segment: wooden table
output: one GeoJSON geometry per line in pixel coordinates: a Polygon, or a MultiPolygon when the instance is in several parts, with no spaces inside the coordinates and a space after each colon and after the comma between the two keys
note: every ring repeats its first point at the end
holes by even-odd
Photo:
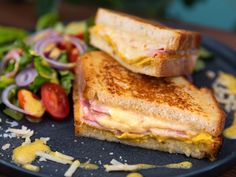
{"type": "MultiPolygon", "coordinates": [[[[36,15],[35,8],[31,5],[33,4],[13,4],[3,0],[1,0],[0,5],[0,25],[6,25],[20,27],[29,29],[33,29],[35,25],[37,17],[36,15]]],[[[95,7],[79,6],[75,6],[77,7],[67,4],[63,3],[60,8],[61,21],[62,20],[71,21],[75,20],[84,19],[94,15],[96,9],[95,7]]],[[[224,43],[235,50],[236,52],[236,33],[223,31],[205,27],[187,24],[184,25],[201,33],[205,34],[214,38],[219,41],[223,42],[224,43]]],[[[217,176],[220,177],[236,177],[236,164],[234,167],[229,170],[227,170],[224,174],[217,176]]]]}

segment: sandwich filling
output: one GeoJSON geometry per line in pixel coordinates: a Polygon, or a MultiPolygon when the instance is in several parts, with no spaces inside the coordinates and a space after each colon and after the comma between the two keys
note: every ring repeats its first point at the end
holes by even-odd
{"type": "Polygon", "coordinates": [[[142,141],[149,137],[155,138],[157,141],[162,142],[168,139],[174,139],[183,141],[189,143],[200,143],[198,142],[209,144],[213,142],[214,138],[208,133],[191,131],[191,128],[188,127],[188,125],[182,125],[175,123],[176,126],[173,126],[173,122],[168,122],[164,121],[157,117],[153,117],[140,114],[130,111],[105,105],[99,104],[95,101],[89,101],[83,98],[80,98],[81,115],[81,122],[96,128],[113,132],[116,137],[120,139],[127,139],[135,141],[142,141]]]}
{"type": "Polygon", "coordinates": [[[181,51],[177,51],[166,49],[166,45],[155,39],[147,36],[144,34],[137,34],[139,35],[138,39],[136,33],[129,31],[125,31],[117,29],[113,27],[99,24],[98,24],[92,28],[91,32],[108,43],[108,45],[112,48],[114,53],[121,58],[122,61],[130,64],[140,66],[147,65],[151,65],[155,62],[155,58],[164,60],[168,59],[169,60],[178,58],[183,59],[193,58],[197,56],[197,50],[195,49],[185,50],[181,51]]]}

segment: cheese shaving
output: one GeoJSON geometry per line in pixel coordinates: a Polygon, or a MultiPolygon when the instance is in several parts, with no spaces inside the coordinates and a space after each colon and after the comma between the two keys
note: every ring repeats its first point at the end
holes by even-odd
{"type": "Polygon", "coordinates": [[[2,146],[2,150],[4,150],[4,151],[10,148],[10,144],[8,143],[2,146]]]}
{"type": "Polygon", "coordinates": [[[74,157],[67,155],[64,154],[57,151],[55,153],[54,151],[54,156],[59,158],[71,161],[74,160],[74,157]]]}
{"type": "Polygon", "coordinates": [[[121,165],[122,163],[114,159],[113,159],[109,162],[113,165],[121,165]]]}
{"type": "Polygon", "coordinates": [[[119,164],[115,165],[104,165],[104,167],[107,172],[116,171],[135,171],[143,169],[155,168],[156,167],[155,165],[145,164],[137,164],[133,165],[125,164],[119,164]]]}
{"type": "Polygon", "coordinates": [[[31,164],[26,164],[22,166],[22,167],[26,169],[34,172],[37,172],[41,169],[39,167],[31,164]]]}
{"type": "Polygon", "coordinates": [[[23,125],[21,129],[9,128],[5,131],[8,132],[9,132],[17,137],[25,138],[30,137],[34,134],[34,131],[29,129],[26,129],[28,128],[24,126],[23,125]]]}
{"type": "Polygon", "coordinates": [[[71,161],[60,158],[54,156],[47,153],[41,152],[36,152],[36,155],[45,159],[53,161],[58,163],[65,164],[70,164],[73,162],[71,161]]]}
{"type": "Polygon", "coordinates": [[[80,161],[79,160],[75,160],[68,169],[65,173],[64,176],[67,177],[72,177],[72,176],[78,168],[80,165],[80,161]]]}

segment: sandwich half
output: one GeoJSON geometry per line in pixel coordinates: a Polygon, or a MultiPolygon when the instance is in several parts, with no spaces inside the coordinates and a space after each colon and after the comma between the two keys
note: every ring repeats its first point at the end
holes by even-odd
{"type": "Polygon", "coordinates": [[[90,41],[92,45],[108,53],[109,54],[125,67],[134,72],[157,77],[161,77],[187,75],[192,73],[198,54],[198,49],[200,45],[200,35],[197,33],[184,30],[171,29],[158,23],[151,22],[140,18],[100,8],[97,12],[95,22],[95,26],[90,29],[90,41]]]}
{"type": "Polygon", "coordinates": [[[200,159],[206,157],[214,159],[222,142],[221,135],[225,118],[224,113],[219,106],[211,92],[207,88],[198,89],[188,81],[182,77],[164,78],[157,78],[134,73],[121,66],[118,62],[105,53],[100,51],[96,51],[85,54],[79,61],[76,71],[76,76],[73,93],[74,107],[75,131],[77,136],[81,136],[90,137],[102,140],[117,142],[149,149],[164,151],[172,153],[180,153],[200,159]]]}

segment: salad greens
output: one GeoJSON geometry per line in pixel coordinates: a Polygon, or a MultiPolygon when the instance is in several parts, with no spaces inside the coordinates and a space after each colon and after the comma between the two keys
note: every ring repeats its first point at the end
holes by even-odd
{"type": "Polygon", "coordinates": [[[50,27],[54,27],[54,25],[56,25],[59,21],[59,17],[57,13],[52,12],[47,14],[46,14],[39,18],[39,20],[37,22],[36,26],[36,30],[39,31],[50,27]]]}
{"type": "Polygon", "coordinates": [[[206,66],[205,62],[208,60],[214,59],[212,58],[214,57],[213,53],[210,52],[206,49],[202,47],[201,47],[199,51],[199,56],[196,63],[194,68],[194,72],[198,72],[204,70],[205,68],[205,64],[206,66]]]}
{"type": "Polygon", "coordinates": [[[13,78],[9,78],[3,75],[4,76],[0,76],[0,90],[2,90],[9,85],[13,83],[14,83],[14,79],[13,78]]]}
{"type": "Polygon", "coordinates": [[[60,71],[59,73],[61,77],[60,82],[61,86],[63,87],[67,94],[68,95],[71,91],[72,86],[72,82],[74,79],[74,74],[70,71],[60,71]]]}
{"type": "MultiPolygon", "coordinates": [[[[53,12],[42,16],[37,22],[36,27],[36,31],[34,34],[30,34],[26,31],[18,28],[0,26],[0,66],[3,58],[4,60],[4,67],[0,72],[0,91],[7,94],[9,98],[4,97],[5,102],[3,98],[0,103],[0,108],[2,112],[16,120],[21,120],[24,116],[24,114],[17,111],[14,106],[21,109],[25,109],[22,103],[22,98],[18,95],[23,94],[22,89],[26,89],[33,95],[38,96],[39,102],[43,101],[42,95],[37,94],[42,91],[42,87],[50,83],[55,83],[62,88],[67,96],[70,95],[72,88],[72,83],[75,77],[73,71],[74,63],[80,54],[87,52],[95,49],[89,45],[89,28],[94,25],[94,18],[78,22],[72,22],[66,25],[60,22],[58,14],[53,12]],[[52,49],[48,46],[49,49],[45,49],[44,53],[40,55],[37,53],[40,48],[40,43],[47,41],[47,35],[60,39],[65,36],[68,38],[58,43],[54,43],[52,49]],[[53,49],[57,50],[58,54],[56,57],[52,57],[53,49]],[[15,84],[19,86],[9,91],[7,88],[11,88],[11,84],[15,84]],[[71,36],[80,40],[70,40],[71,36]],[[6,99],[10,102],[13,106],[6,103],[6,99]],[[5,56],[11,57],[13,58],[4,58],[5,56]],[[48,60],[52,60],[49,65],[48,60]],[[72,43],[76,41],[76,44],[72,43]],[[81,47],[77,47],[79,44],[81,47]]],[[[25,94],[20,96],[26,96],[25,94]]]]}
{"type": "MultiPolygon", "coordinates": [[[[10,27],[0,26],[0,45],[7,44],[7,43],[14,42],[16,40],[21,40],[25,38],[26,36],[27,38],[28,33],[24,30],[18,28],[10,27]]],[[[1,50],[3,50],[2,48],[1,50]]]]}

